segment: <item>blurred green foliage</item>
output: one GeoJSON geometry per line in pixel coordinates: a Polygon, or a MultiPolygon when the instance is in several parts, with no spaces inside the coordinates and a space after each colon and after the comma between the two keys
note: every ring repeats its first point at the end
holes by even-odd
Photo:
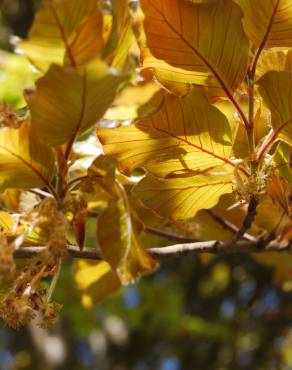
{"type": "Polygon", "coordinates": [[[13,54],[8,52],[0,51],[0,101],[15,108],[21,108],[25,105],[25,101],[23,95],[23,89],[32,87],[34,82],[37,77],[37,73],[33,71],[32,67],[28,61],[25,56],[13,54]]]}

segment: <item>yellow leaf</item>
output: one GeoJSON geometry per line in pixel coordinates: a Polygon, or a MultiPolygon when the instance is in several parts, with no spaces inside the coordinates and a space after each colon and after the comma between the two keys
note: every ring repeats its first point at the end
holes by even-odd
{"type": "Polygon", "coordinates": [[[203,171],[215,166],[229,164],[231,169],[234,165],[230,159],[232,142],[230,126],[226,117],[216,108],[209,104],[204,94],[198,90],[194,90],[184,98],[179,98],[173,95],[166,95],[164,104],[159,111],[137,121],[135,125],[124,126],[114,129],[100,129],[97,133],[100,140],[103,145],[106,154],[115,156],[118,160],[120,169],[128,175],[133,168],[144,167],[149,171],[158,175],[167,177],[187,175],[199,171],[203,171]]]}
{"type": "Polygon", "coordinates": [[[78,65],[87,61],[94,56],[98,55],[104,45],[102,34],[102,16],[98,10],[96,0],[44,0],[42,9],[37,14],[29,35],[29,39],[20,43],[19,47],[28,57],[33,64],[40,70],[45,72],[52,63],[60,64],[67,63],[73,66],[78,65]]]}
{"type": "Polygon", "coordinates": [[[11,214],[7,213],[9,212],[0,211],[0,224],[1,228],[2,228],[7,232],[11,232],[13,235],[13,229],[14,229],[16,225],[16,221],[11,214]]]}
{"type": "Polygon", "coordinates": [[[256,74],[257,80],[261,77],[266,73],[270,71],[275,71],[280,72],[285,71],[289,73],[292,78],[292,51],[286,50],[269,49],[262,51],[261,56],[257,65],[256,74]]]}
{"type": "Polygon", "coordinates": [[[292,47],[292,40],[291,36],[292,32],[292,5],[291,0],[234,0],[242,7],[244,14],[243,22],[246,33],[251,41],[257,46],[262,48],[283,47],[292,47]]]}
{"type": "Polygon", "coordinates": [[[113,17],[114,21],[112,34],[107,46],[111,47],[113,52],[111,66],[118,68],[122,68],[128,60],[129,51],[136,40],[133,30],[133,19],[129,12],[129,8],[128,4],[129,0],[113,0],[113,17]]]}
{"type": "Polygon", "coordinates": [[[258,81],[260,93],[272,114],[272,124],[274,131],[274,133],[270,140],[270,144],[276,141],[278,138],[286,142],[291,145],[292,141],[292,81],[288,72],[268,72],[258,81]]]}
{"type": "Polygon", "coordinates": [[[241,18],[241,9],[231,1],[219,0],[207,3],[195,4],[188,1],[174,0],[142,0],[141,5],[144,15],[143,29],[140,39],[140,44],[143,68],[153,70],[154,76],[169,89],[179,93],[185,93],[189,84],[199,85],[207,87],[211,96],[219,96],[230,95],[242,82],[246,74],[249,44],[242,27],[241,18]]]}
{"type": "Polygon", "coordinates": [[[274,267],[274,278],[275,282],[279,283],[283,283],[287,281],[292,281],[292,259],[291,254],[287,253],[280,252],[272,252],[268,253],[257,253],[252,256],[259,262],[270,267],[274,267]]]}
{"type": "Polygon", "coordinates": [[[136,234],[135,225],[132,216],[129,202],[123,185],[115,179],[113,171],[113,165],[115,162],[112,158],[101,156],[95,161],[91,170],[95,172],[98,176],[97,181],[103,188],[107,188],[108,192],[111,196],[107,209],[98,217],[97,233],[97,237],[102,257],[110,264],[113,269],[117,273],[122,284],[128,284],[134,281],[143,274],[152,272],[158,267],[158,263],[145,251],[139,242],[136,234]]]}
{"type": "Polygon", "coordinates": [[[158,179],[151,175],[148,175],[134,187],[133,193],[148,207],[154,210],[160,215],[168,218],[179,219],[186,219],[194,216],[202,209],[212,208],[218,202],[221,195],[232,192],[232,174],[207,174],[171,179],[158,179]]]}
{"type": "Polygon", "coordinates": [[[0,190],[1,192],[8,188],[30,188],[47,186],[50,182],[54,174],[55,166],[54,156],[52,150],[44,143],[38,140],[35,135],[29,122],[24,122],[19,129],[0,129],[0,190]]]}
{"type": "Polygon", "coordinates": [[[75,277],[76,283],[81,292],[82,296],[82,301],[83,305],[87,308],[92,308],[94,304],[98,304],[102,301],[109,295],[120,288],[120,282],[116,273],[113,271],[108,263],[104,261],[99,262],[83,261],[79,260],[76,264],[76,268],[75,277]]]}
{"type": "Polygon", "coordinates": [[[117,90],[120,84],[127,80],[128,76],[119,74],[115,71],[111,71],[103,61],[96,60],[89,64],[77,68],[71,67],[63,67],[55,65],[51,66],[47,74],[37,82],[37,91],[28,99],[28,103],[31,110],[32,124],[34,130],[38,136],[51,145],[63,144],[69,140],[75,138],[81,133],[88,129],[100,119],[114,99],[117,90]]]}
{"type": "Polygon", "coordinates": [[[158,108],[161,103],[162,97],[162,91],[158,85],[152,81],[142,84],[134,85],[130,85],[125,88],[117,98],[112,107],[107,111],[105,115],[105,119],[112,120],[126,120],[136,118],[142,113],[149,112],[153,111],[158,108]]]}
{"type": "Polygon", "coordinates": [[[290,183],[292,182],[292,147],[289,145],[283,142],[281,142],[278,146],[273,156],[274,162],[275,160],[276,167],[280,175],[284,178],[290,183]]]}
{"type": "Polygon", "coordinates": [[[132,18],[129,11],[129,0],[111,0],[112,12],[112,26],[110,35],[106,46],[103,52],[103,56],[109,63],[111,65],[117,68],[122,68],[127,60],[129,50],[135,41],[135,39],[132,28],[133,19],[132,18]]]}

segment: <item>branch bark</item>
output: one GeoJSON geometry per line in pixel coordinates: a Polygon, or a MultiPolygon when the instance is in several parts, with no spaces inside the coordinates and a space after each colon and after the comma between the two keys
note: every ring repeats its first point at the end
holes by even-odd
{"type": "MultiPolygon", "coordinates": [[[[260,242],[253,242],[242,240],[232,244],[214,240],[209,241],[204,241],[200,242],[176,244],[171,246],[150,248],[147,250],[149,254],[156,258],[167,257],[172,257],[187,254],[200,254],[204,253],[219,254],[257,253],[272,252],[292,252],[292,243],[282,243],[274,241],[265,246],[262,241],[260,242]]],[[[81,252],[77,246],[68,245],[67,250],[70,257],[75,259],[79,259],[102,260],[98,250],[94,248],[84,248],[81,252]]],[[[33,247],[24,247],[17,250],[13,253],[15,258],[31,258],[45,251],[47,247],[41,246],[35,246],[33,247]]]]}

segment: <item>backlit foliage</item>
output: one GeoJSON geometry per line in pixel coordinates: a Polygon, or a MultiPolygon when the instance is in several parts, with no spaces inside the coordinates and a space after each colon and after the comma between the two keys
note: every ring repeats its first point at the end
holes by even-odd
{"type": "MultiPolygon", "coordinates": [[[[101,261],[79,261],[75,265],[76,282],[81,291],[84,306],[89,308],[123,285],[134,282],[141,276],[156,271],[160,265],[147,250],[147,231],[155,219],[160,225],[160,232],[188,233],[189,238],[235,242],[245,239],[268,245],[271,241],[285,247],[292,238],[291,207],[292,78],[292,5],[290,0],[144,0],[139,2],[124,0],[43,0],[27,39],[19,42],[17,47],[38,71],[38,78],[33,89],[25,90],[26,107],[17,112],[3,104],[0,108],[0,184],[2,210],[0,216],[0,315],[9,326],[17,328],[37,316],[42,327],[55,323],[60,306],[51,299],[62,264],[69,256],[73,244],[80,249],[79,258],[86,247],[98,250],[101,261]],[[96,223],[96,235],[92,235],[92,223],[96,223]],[[21,260],[12,257],[28,256],[32,257],[21,260]]],[[[286,271],[291,273],[289,256],[286,271]]]]}

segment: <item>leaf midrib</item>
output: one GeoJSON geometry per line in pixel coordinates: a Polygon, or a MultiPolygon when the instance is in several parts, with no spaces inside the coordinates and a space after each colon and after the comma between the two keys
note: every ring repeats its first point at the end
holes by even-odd
{"type": "Polygon", "coordinates": [[[218,159],[231,166],[235,168],[239,168],[239,170],[249,177],[249,173],[242,167],[237,165],[227,158],[222,157],[219,155],[205,148],[190,142],[190,141],[174,134],[166,130],[159,128],[152,124],[153,128],[158,131],[163,132],[163,133],[187,144],[213,157],[218,159]]]}
{"type": "MultiPolygon", "coordinates": [[[[245,126],[248,127],[249,123],[246,117],[238,103],[229,89],[223,78],[222,78],[216,70],[200,52],[198,49],[191,44],[184,38],[183,34],[178,32],[169,22],[163,13],[154,5],[152,1],[151,0],[151,4],[156,11],[157,11],[174,33],[178,35],[188,46],[202,61],[207,67],[211,72],[220,84],[222,88],[231,102],[235,107],[239,114],[245,126]]],[[[180,13],[180,17],[181,17],[181,13],[180,13]]],[[[180,9],[179,7],[179,13],[180,9]]]]}

